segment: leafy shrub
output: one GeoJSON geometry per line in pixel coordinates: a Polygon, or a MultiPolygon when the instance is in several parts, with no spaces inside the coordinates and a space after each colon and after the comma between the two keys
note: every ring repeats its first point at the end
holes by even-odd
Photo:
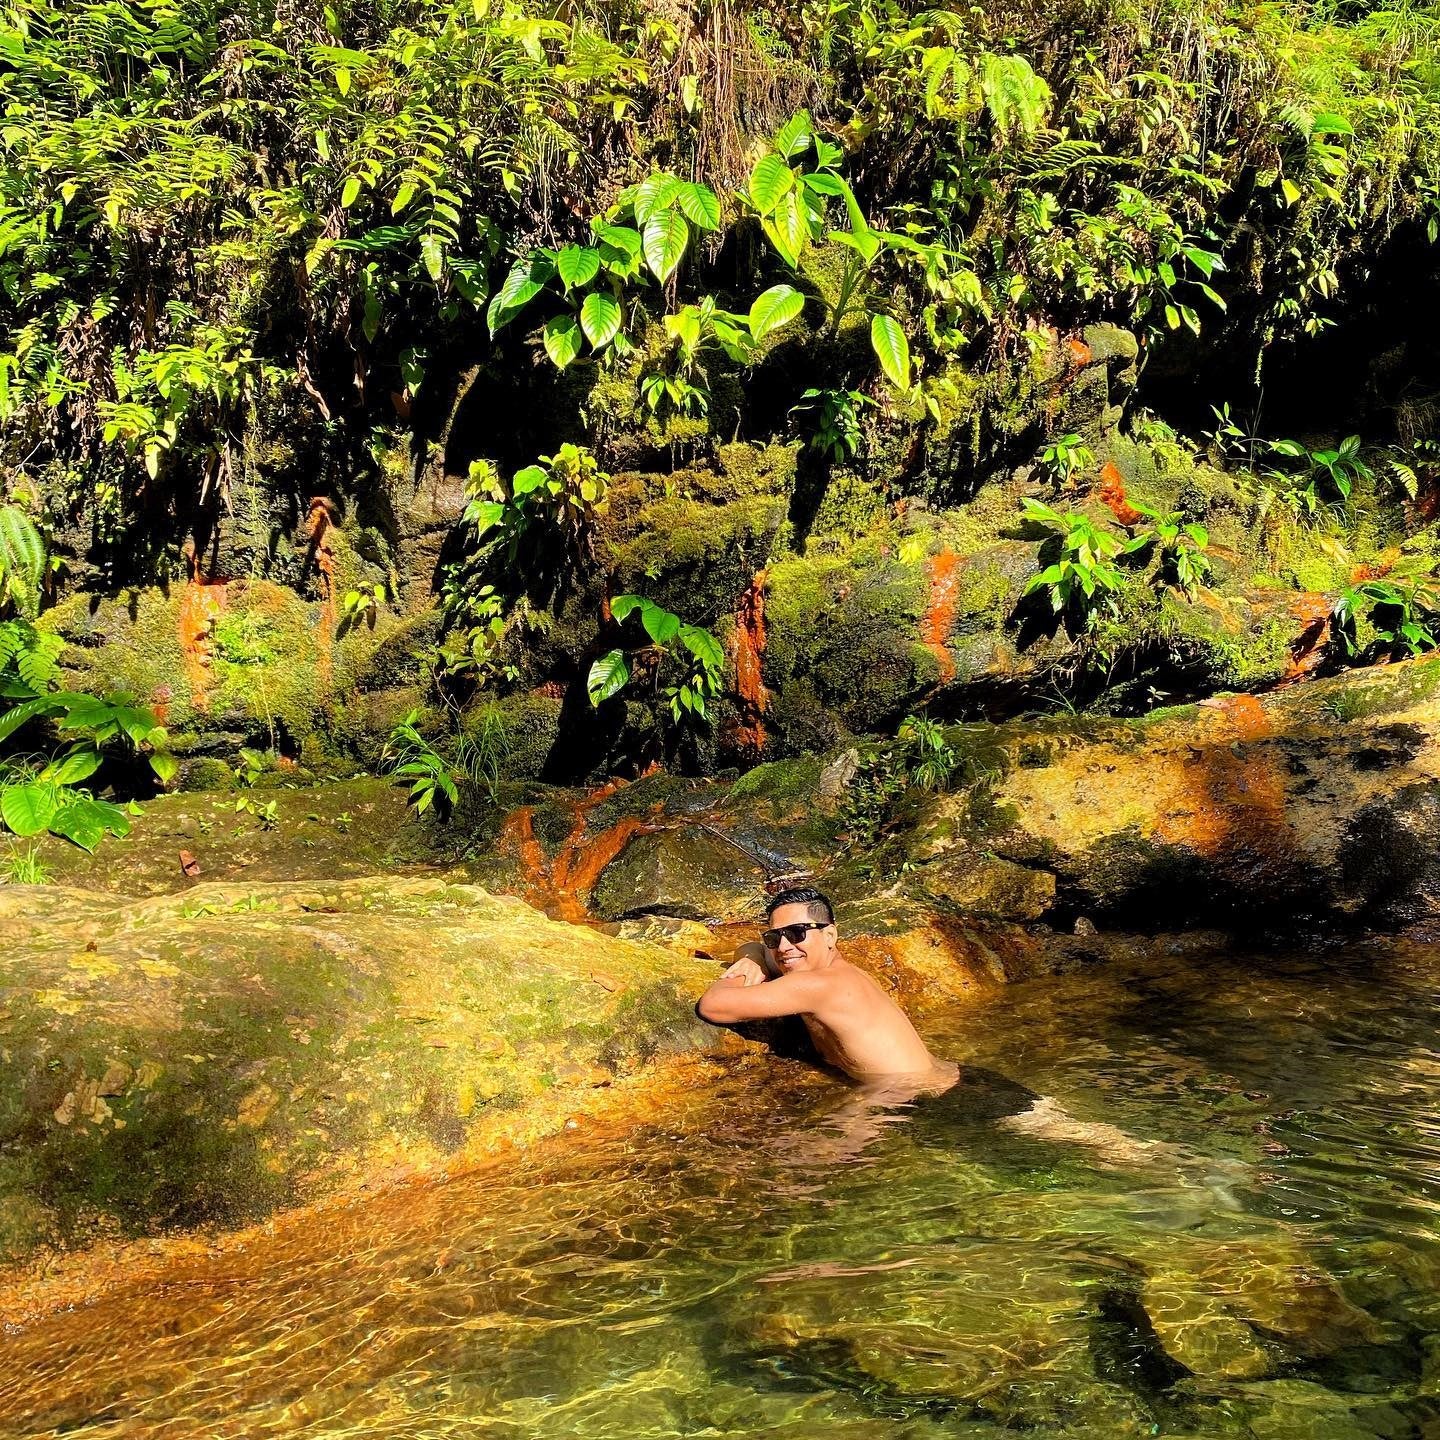
{"type": "Polygon", "coordinates": [[[616,647],[593,663],[586,684],[591,704],[595,707],[628,686],[641,664],[650,668],[662,698],[667,702],[672,721],[678,722],[688,716],[703,723],[707,718],[707,701],[720,692],[723,677],[724,651],[711,632],[682,621],[680,617],[647,599],[626,594],[612,599],[610,609],[614,620],[621,622],[636,613],[651,644],[629,653],[616,647]],[[662,670],[672,677],[661,686],[662,670]]]}
{"type": "Polygon", "coordinates": [[[168,750],[168,736],[148,708],[136,705],[130,696],[118,692],[103,698],[59,689],[58,659],[63,646],[56,637],[40,634],[25,620],[0,621],[0,698],[15,702],[0,712],[0,743],[9,739],[23,726],[36,722],[47,725],[67,745],[59,754],[12,756],[0,763],[0,817],[10,831],[23,837],[50,831],[92,852],[106,834],[125,835],[131,826],[120,806],[98,799],[82,785],[101,768],[107,749],[142,754],[162,784],[173,778],[179,766],[168,750]]]}
{"type": "Polygon", "coordinates": [[[1153,521],[1152,527],[1137,532],[1119,553],[1127,555],[1153,548],[1158,554],[1161,578],[1192,596],[1210,575],[1211,563],[1206,553],[1209,543],[1208,530],[1199,522],[1184,522],[1181,512],[1162,512],[1131,498],[1130,506],[1153,521]]]}
{"type": "Polygon", "coordinates": [[[1405,560],[1386,576],[1362,580],[1343,589],[1332,610],[1332,630],[1347,656],[1371,649],[1379,655],[1393,658],[1424,653],[1440,645],[1440,585],[1434,573],[1434,561],[1405,560]],[[1362,621],[1371,633],[1367,645],[1359,634],[1362,621]]]}
{"type": "Polygon", "coordinates": [[[1086,515],[1073,512],[1061,513],[1029,497],[1024,498],[1022,519],[1051,533],[1040,550],[1043,568],[1027,582],[1024,595],[1045,591],[1056,616],[1067,612],[1083,623],[1099,610],[1114,609],[1114,600],[1125,584],[1123,574],[1114,562],[1123,549],[1120,539],[1096,526],[1086,515]]]}

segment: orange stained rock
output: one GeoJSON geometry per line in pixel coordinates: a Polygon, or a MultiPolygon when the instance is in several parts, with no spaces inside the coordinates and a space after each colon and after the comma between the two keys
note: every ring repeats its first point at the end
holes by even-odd
{"type": "Polygon", "coordinates": [[[1120,524],[1126,526],[1136,525],[1142,518],[1141,513],[1128,503],[1125,478],[1117,466],[1108,460],[1101,469],[1098,483],[1094,492],[1097,499],[1107,506],[1120,524]]]}
{"type": "Polygon", "coordinates": [[[1201,703],[1215,717],[1214,734],[1172,756],[1168,763],[1180,765],[1178,793],[1158,822],[1155,833],[1161,840],[1188,845],[1202,855],[1212,856],[1244,848],[1259,871],[1287,863],[1296,843],[1286,815],[1284,778],[1281,768],[1283,757],[1263,743],[1274,734],[1274,723],[1261,702],[1251,694],[1236,694],[1201,703]]]}
{"type": "Polygon", "coordinates": [[[501,848],[511,850],[518,858],[526,885],[526,899],[534,901],[548,888],[548,865],[543,849],[533,831],[534,809],[529,806],[519,808],[506,817],[500,832],[498,843],[501,848]]]}
{"type": "Polygon", "coordinates": [[[767,571],[759,571],[741,596],[736,612],[736,621],[732,649],[740,714],[732,734],[741,746],[758,754],[763,751],[766,738],[763,718],[770,699],[762,680],[762,660],[766,643],[765,600],[767,571]]]}
{"type": "Polygon", "coordinates": [[[1091,348],[1081,339],[1077,337],[1071,337],[1065,342],[1068,353],[1077,368],[1087,365],[1091,362],[1092,356],[1091,348]]]}
{"type": "Polygon", "coordinates": [[[307,520],[308,537],[315,566],[322,578],[323,595],[317,665],[322,685],[328,685],[332,671],[332,653],[337,624],[334,573],[334,549],[329,535],[335,524],[333,504],[323,496],[316,496],[311,498],[307,520]]]}
{"type": "Polygon", "coordinates": [[[522,807],[506,818],[497,843],[518,857],[525,883],[525,899],[555,918],[580,924],[590,919],[585,900],[604,869],[621,853],[631,838],[654,827],[641,816],[627,816],[594,836],[588,835],[588,814],[595,806],[626,786],[627,781],[611,780],[575,802],[572,828],[551,862],[534,832],[534,807],[522,807]]]}
{"type": "Polygon", "coordinates": [[[1289,607],[1290,614],[1302,624],[1301,632],[1291,644],[1286,670],[1275,688],[1283,688],[1307,679],[1321,664],[1325,655],[1324,643],[1328,635],[1331,615],[1331,603],[1325,595],[1315,592],[1303,592],[1294,598],[1289,607]]]}
{"type": "Polygon", "coordinates": [[[931,557],[928,564],[930,585],[928,601],[920,623],[921,639],[935,656],[939,667],[939,684],[944,685],[955,677],[956,667],[947,643],[955,622],[958,599],[957,594],[960,577],[960,558],[946,546],[931,557]]]}
{"type": "Polygon", "coordinates": [[[216,621],[226,607],[227,581],[204,581],[196,574],[181,591],[177,613],[177,631],[184,673],[189,686],[191,702],[196,710],[208,710],[209,700],[207,692],[212,662],[211,638],[216,621]]]}

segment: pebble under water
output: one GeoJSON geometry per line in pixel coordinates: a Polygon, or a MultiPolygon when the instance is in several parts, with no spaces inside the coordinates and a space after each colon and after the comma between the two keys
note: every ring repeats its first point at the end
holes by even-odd
{"type": "Polygon", "coordinates": [[[734,1069],[674,1120],[445,1183],[405,1190],[205,1256],[175,1258],[158,1281],[116,1285],[85,1306],[48,1315],[0,1335],[0,1436],[254,1440],[270,1436],[630,1440],[685,1436],[922,1440],[1026,1431],[1059,1437],[1252,1436],[1257,1440],[1440,1436],[1440,1049],[1440,948],[1389,942],[1316,956],[1186,956],[1029,982],[923,1024],[938,1053],[995,1071],[1058,1101],[1071,1116],[1159,1144],[1145,1160],[1027,1134],[938,1105],[869,1110],[840,1081],[787,1059],[734,1069]]]}

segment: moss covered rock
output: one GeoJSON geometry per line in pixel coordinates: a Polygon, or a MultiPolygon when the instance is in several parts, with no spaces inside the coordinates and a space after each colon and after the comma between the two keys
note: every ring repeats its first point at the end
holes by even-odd
{"type": "Polygon", "coordinates": [[[498,1124],[520,1133],[553,1095],[602,1084],[667,1051],[715,1046],[720,1034],[693,1016],[694,969],[676,952],[552,922],[523,903],[443,880],[373,877],[352,881],[201,885],[183,896],[123,901],[59,887],[0,889],[0,930],[7,940],[0,972],[0,1257],[14,1261],[41,1247],[202,1224],[236,1225],[377,1168],[441,1164],[498,1124]]]}

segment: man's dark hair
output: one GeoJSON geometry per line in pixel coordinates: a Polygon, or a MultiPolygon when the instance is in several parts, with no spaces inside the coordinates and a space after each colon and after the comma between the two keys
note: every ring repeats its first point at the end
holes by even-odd
{"type": "Polygon", "coordinates": [[[785,905],[805,904],[810,920],[828,924],[834,924],[834,910],[830,901],[822,892],[812,887],[798,887],[780,891],[768,900],[765,912],[767,920],[771,919],[775,911],[785,905]]]}

